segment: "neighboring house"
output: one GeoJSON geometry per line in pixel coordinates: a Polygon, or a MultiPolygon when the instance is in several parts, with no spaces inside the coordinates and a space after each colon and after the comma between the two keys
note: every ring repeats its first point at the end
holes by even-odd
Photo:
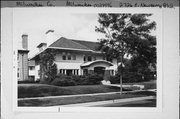
{"type": "Polygon", "coordinates": [[[34,80],[35,78],[35,61],[33,60],[29,60],[28,63],[29,77],[30,80],[34,80]]]}
{"type": "Polygon", "coordinates": [[[22,43],[20,48],[18,49],[17,58],[18,63],[17,74],[18,81],[20,81],[27,80],[28,78],[28,51],[29,53],[28,46],[28,36],[27,34],[23,34],[22,37],[22,43]]]}
{"type": "MultiPolygon", "coordinates": [[[[55,62],[57,65],[58,73],[64,74],[67,75],[84,75],[95,72],[95,73],[102,74],[103,74],[105,70],[110,70],[110,74],[113,75],[115,74],[115,71],[117,67],[117,63],[116,59],[113,59],[112,62],[107,61],[105,56],[102,52],[98,50],[99,45],[98,42],[82,41],[78,40],[68,39],[64,37],[60,37],[62,38],[56,40],[52,43],[41,43],[36,47],[39,48],[39,53],[35,55],[35,56],[31,58],[31,61],[34,61],[35,66],[34,67],[34,74],[35,80],[39,79],[40,78],[39,74],[40,70],[39,59],[39,55],[43,52],[50,49],[55,49],[56,51],[55,62]]],[[[49,30],[46,34],[51,39],[54,31],[53,30],[49,30]]]]}

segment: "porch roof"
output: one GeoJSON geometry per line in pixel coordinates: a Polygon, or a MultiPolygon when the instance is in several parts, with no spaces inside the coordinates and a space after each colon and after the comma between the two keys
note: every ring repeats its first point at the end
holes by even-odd
{"type": "Polygon", "coordinates": [[[87,67],[93,64],[98,63],[106,63],[111,66],[113,66],[113,64],[111,62],[103,60],[97,60],[93,61],[90,61],[80,65],[82,66],[80,67],[87,67]]]}

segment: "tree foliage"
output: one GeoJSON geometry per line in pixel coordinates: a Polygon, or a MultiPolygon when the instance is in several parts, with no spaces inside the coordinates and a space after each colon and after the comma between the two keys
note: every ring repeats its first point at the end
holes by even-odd
{"type": "MultiPolygon", "coordinates": [[[[148,18],[152,16],[152,14],[108,14],[102,13],[104,14],[99,14],[98,23],[99,21],[99,26],[96,26],[95,31],[101,33],[105,35],[105,37],[101,39],[99,39],[101,45],[100,45],[99,49],[106,53],[106,57],[107,55],[107,60],[111,61],[113,57],[114,58],[117,58],[118,62],[125,62],[125,56],[131,56],[131,66],[131,70],[135,69],[134,73],[144,75],[145,71],[148,70],[148,66],[151,64],[154,67],[156,67],[156,37],[152,35],[152,31],[156,29],[156,22],[152,21],[148,18]],[[133,65],[134,68],[132,68],[133,65]]],[[[127,71],[127,67],[126,65],[126,69],[127,71]]]]}
{"type": "Polygon", "coordinates": [[[57,75],[57,66],[54,62],[55,58],[55,54],[56,54],[55,50],[51,49],[49,49],[43,52],[39,55],[40,61],[39,60],[40,66],[40,78],[41,82],[45,82],[49,83],[53,81],[54,80],[56,75],[57,75]]]}
{"type": "Polygon", "coordinates": [[[98,21],[100,24],[97,28],[97,25],[95,31],[105,34],[105,38],[99,39],[101,45],[100,49],[106,53],[110,59],[115,57],[116,59],[120,55],[130,55],[136,57],[141,58],[149,63],[156,62],[156,37],[152,35],[151,36],[151,31],[155,29],[156,28],[156,24],[155,22],[148,19],[152,14],[99,14],[99,18],[98,21]]]}

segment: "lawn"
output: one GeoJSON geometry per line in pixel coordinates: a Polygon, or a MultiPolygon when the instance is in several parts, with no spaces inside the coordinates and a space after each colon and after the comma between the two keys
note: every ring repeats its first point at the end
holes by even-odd
{"type": "Polygon", "coordinates": [[[117,87],[114,87],[102,85],[92,85],[74,86],[68,86],[64,87],[60,86],[56,86],[43,84],[18,84],[18,98],[38,97],[53,96],[71,95],[82,94],[86,94],[101,93],[114,92],[118,92],[121,90],[117,87]]]}
{"type": "Polygon", "coordinates": [[[138,92],[125,94],[119,95],[121,94],[113,94],[105,95],[107,94],[101,95],[89,96],[85,96],[69,97],[63,97],[53,98],[37,99],[23,100],[19,100],[18,102],[18,106],[38,106],[42,107],[51,106],[62,105],[71,104],[82,103],[98,101],[110,100],[119,99],[139,97],[149,96],[152,95],[150,96],[155,96],[156,94],[151,92],[145,91],[143,92],[138,92]]]}

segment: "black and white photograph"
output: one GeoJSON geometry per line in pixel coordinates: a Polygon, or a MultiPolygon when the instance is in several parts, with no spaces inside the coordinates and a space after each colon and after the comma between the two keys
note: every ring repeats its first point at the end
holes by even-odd
{"type": "Polygon", "coordinates": [[[18,107],[61,107],[119,107],[157,107],[157,80],[162,80],[157,78],[157,37],[156,30],[157,24],[155,15],[152,13],[127,13],[121,12],[97,13],[87,13],[65,12],[54,10],[47,11],[31,9],[32,10],[14,10],[13,17],[13,44],[16,51],[17,62],[13,62],[17,65],[16,71],[17,95],[17,103],[18,107]]]}
{"type": "Polygon", "coordinates": [[[146,119],[166,119],[170,118],[175,119],[179,118],[179,56],[179,5],[177,0],[170,1],[132,1],[83,1],[79,0],[75,1],[53,1],[3,1],[1,7],[1,14],[0,63],[1,67],[0,72],[1,95],[0,108],[1,113],[0,118],[5,119],[59,119],[76,118],[81,119],[85,118],[90,119],[146,119]],[[72,3],[69,7],[68,3],[72,3]],[[96,7],[94,5],[102,5],[96,7]],[[108,7],[103,5],[109,5],[108,7]]]}

